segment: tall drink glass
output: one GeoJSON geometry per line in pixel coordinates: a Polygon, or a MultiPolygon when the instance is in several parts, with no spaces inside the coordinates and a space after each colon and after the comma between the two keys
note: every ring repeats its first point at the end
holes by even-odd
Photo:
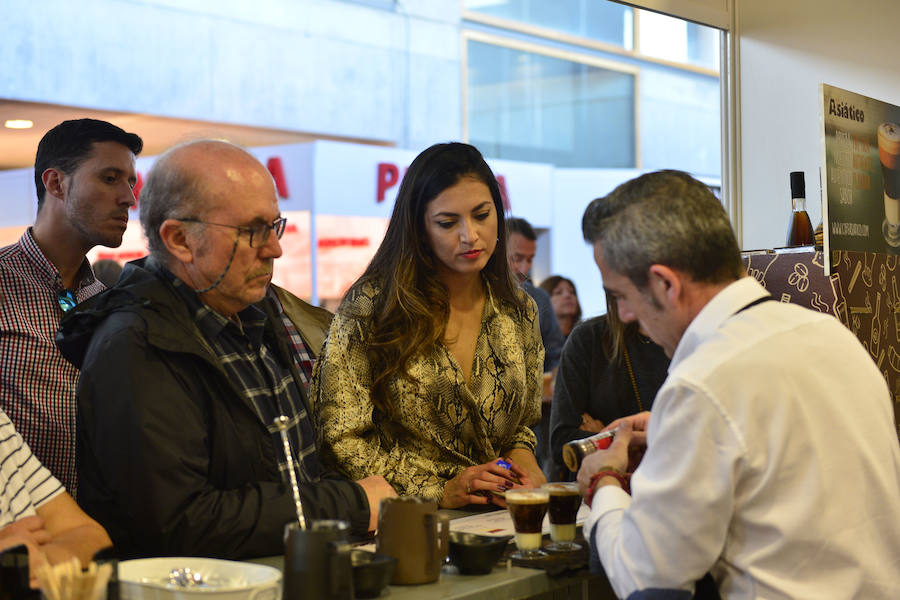
{"type": "Polygon", "coordinates": [[[541,487],[549,492],[549,515],[551,538],[553,543],[546,548],[552,551],[571,551],[581,549],[580,545],[574,542],[576,530],[577,514],[581,504],[581,496],[576,482],[555,482],[546,484],[541,487]]]}
{"type": "Polygon", "coordinates": [[[514,558],[532,558],[541,557],[546,555],[541,549],[543,519],[548,510],[549,500],[549,493],[546,489],[534,488],[521,488],[506,491],[505,498],[514,526],[516,543],[518,550],[511,555],[514,558]]]}

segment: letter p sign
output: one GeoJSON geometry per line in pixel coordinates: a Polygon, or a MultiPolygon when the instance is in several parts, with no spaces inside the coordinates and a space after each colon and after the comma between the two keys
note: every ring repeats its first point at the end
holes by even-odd
{"type": "Polygon", "coordinates": [[[377,204],[384,201],[386,191],[395,185],[399,179],[399,169],[395,164],[384,162],[377,164],[377,204]]]}

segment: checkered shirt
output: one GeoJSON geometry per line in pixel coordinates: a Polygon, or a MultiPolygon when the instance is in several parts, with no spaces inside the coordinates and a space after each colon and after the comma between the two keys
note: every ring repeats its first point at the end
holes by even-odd
{"type": "Polygon", "coordinates": [[[289,418],[287,433],[299,482],[319,481],[321,466],[316,450],[314,430],[303,401],[303,396],[294,379],[288,366],[282,363],[266,337],[266,313],[252,305],[237,314],[238,321],[231,320],[218,313],[200,300],[196,293],[164,267],[158,266],[160,271],[171,283],[186,303],[199,329],[216,353],[226,373],[235,385],[243,392],[245,399],[270,432],[279,462],[278,466],[284,483],[289,484],[288,465],[280,432],[273,424],[275,418],[283,414],[289,418]]]}
{"type": "MultiPolygon", "coordinates": [[[[76,491],[75,442],[76,388],[78,372],[60,353],[55,343],[55,336],[63,312],[58,303],[58,292],[65,290],[59,272],[40,250],[29,227],[17,243],[0,249],[0,405],[39,460],[74,495],[76,491]]],[[[94,275],[86,258],[78,274],[78,283],[73,291],[76,301],[81,302],[106,288],[94,275]]]]}
{"type": "Polygon", "coordinates": [[[290,340],[294,361],[307,392],[308,392],[315,363],[315,358],[310,349],[294,324],[284,311],[280,300],[272,287],[268,287],[267,296],[271,299],[275,306],[290,340]]]}

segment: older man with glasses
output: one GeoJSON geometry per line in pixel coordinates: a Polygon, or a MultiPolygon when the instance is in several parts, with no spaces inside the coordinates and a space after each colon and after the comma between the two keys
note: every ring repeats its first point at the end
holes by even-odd
{"type": "Polygon", "coordinates": [[[290,485],[296,475],[306,519],[335,518],[349,521],[354,532],[362,535],[374,528],[379,499],[394,492],[381,476],[354,482],[329,472],[320,463],[305,388],[309,372],[297,349],[302,319],[294,316],[302,302],[284,292],[271,292],[273,261],[283,253],[279,241],[285,227],[270,174],[253,156],[228,142],[205,140],[177,146],[160,157],[149,174],[141,194],[140,219],[149,244],[150,257],[127,264],[115,287],[91,302],[81,304],[64,319],[57,341],[65,356],[83,371],[78,387],[79,409],[78,456],[81,506],[106,527],[121,556],[198,555],[235,559],[283,553],[283,525],[297,518],[290,485]],[[285,448],[276,421],[285,416],[290,453],[285,448]]]}

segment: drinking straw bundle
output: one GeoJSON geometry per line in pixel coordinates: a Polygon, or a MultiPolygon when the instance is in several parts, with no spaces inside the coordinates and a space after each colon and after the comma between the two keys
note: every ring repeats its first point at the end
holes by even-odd
{"type": "Polygon", "coordinates": [[[37,576],[41,591],[47,600],[104,600],[108,582],[112,574],[113,565],[107,563],[98,567],[95,562],[91,562],[87,569],[83,570],[80,562],[76,556],[70,561],[57,564],[53,566],[45,565],[38,571],[37,576]]]}

